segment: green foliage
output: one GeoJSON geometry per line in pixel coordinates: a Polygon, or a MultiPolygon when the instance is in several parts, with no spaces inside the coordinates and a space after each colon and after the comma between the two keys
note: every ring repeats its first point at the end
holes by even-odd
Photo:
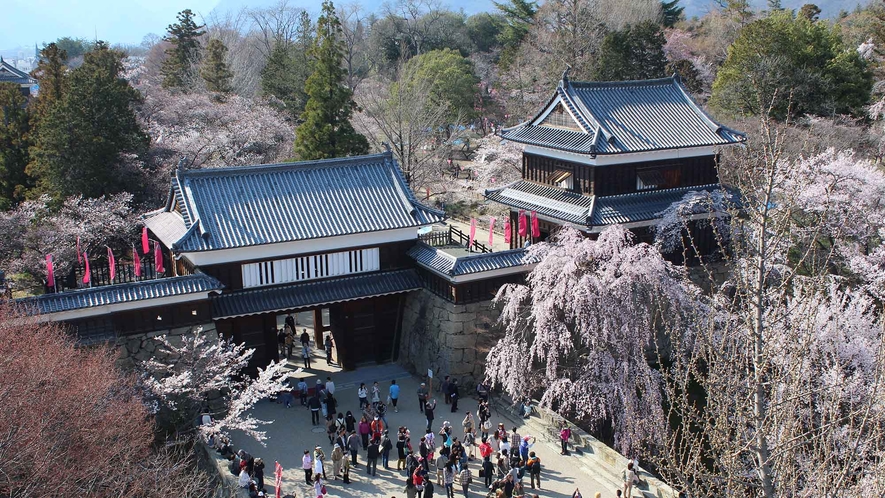
{"type": "Polygon", "coordinates": [[[419,11],[417,4],[408,4],[414,6],[415,11],[403,12],[403,16],[396,14],[391,14],[371,24],[369,39],[370,51],[382,55],[375,62],[384,69],[390,70],[397,66],[399,62],[430,51],[447,48],[459,51],[464,56],[469,55],[474,49],[470,33],[466,24],[466,16],[459,13],[432,8],[424,12],[419,11]]]}
{"type": "Polygon", "coordinates": [[[331,1],[327,0],[323,2],[322,13],[317,22],[316,37],[311,51],[312,71],[306,82],[306,92],[309,97],[302,115],[303,123],[296,131],[296,138],[294,148],[295,155],[302,160],[321,159],[368,153],[369,146],[366,138],[355,131],[350,121],[354,106],[350,89],[344,83],[345,75],[342,64],[341,26],[331,1]]]}
{"type": "Polygon", "coordinates": [[[674,26],[682,17],[685,8],[679,5],[679,0],[669,0],[671,1],[662,0],[661,4],[662,22],[663,26],[669,28],[674,26]]]}
{"type": "Polygon", "coordinates": [[[479,13],[468,18],[466,22],[467,33],[476,51],[481,52],[489,52],[499,46],[499,38],[502,28],[505,25],[503,16],[486,13],[479,13]]]}
{"type": "Polygon", "coordinates": [[[269,55],[261,74],[261,93],[266,96],[273,96],[281,102],[283,110],[294,119],[298,119],[305,108],[308,97],[305,88],[306,81],[311,73],[309,53],[313,43],[312,23],[308,14],[304,11],[300,17],[296,37],[293,43],[280,40],[275,43],[269,55]]]}
{"type": "Polygon", "coordinates": [[[227,93],[232,91],[231,81],[233,76],[225,60],[228,49],[220,39],[213,39],[207,44],[206,51],[206,55],[200,73],[207,85],[207,89],[214,92],[227,93]]]}
{"type": "Polygon", "coordinates": [[[668,62],[666,66],[666,73],[670,75],[675,74],[679,76],[684,87],[691,93],[698,93],[702,91],[703,85],[698,72],[690,60],[680,59],[679,60],[668,62]]]}
{"type": "Polygon", "coordinates": [[[664,77],[667,63],[663,48],[666,40],[659,25],[648,20],[620,31],[611,32],[604,38],[593,74],[594,79],[601,81],[615,81],[649,79],[664,77]]]}
{"type": "Polygon", "coordinates": [[[804,4],[800,9],[797,15],[808,20],[813,21],[817,21],[821,12],[821,10],[817,5],[813,4],[804,4]]]}
{"type": "Polygon", "coordinates": [[[767,112],[769,105],[773,115],[778,118],[794,115],[810,114],[824,116],[836,114],[862,115],[872,87],[872,77],[855,49],[844,44],[837,29],[823,23],[782,11],[756,21],[746,26],[730,49],[713,85],[712,105],[724,111],[736,114],[752,115],[767,112]]]}
{"type": "Polygon", "coordinates": [[[38,81],[40,89],[37,97],[30,104],[32,120],[32,127],[36,128],[49,111],[61,97],[67,88],[67,53],[54,43],[51,43],[41,50],[38,65],[32,72],[32,76],[38,81]]]}
{"type": "Polygon", "coordinates": [[[534,23],[534,18],[538,10],[538,2],[527,0],[509,0],[509,3],[503,3],[493,2],[504,18],[504,24],[499,35],[498,40],[503,49],[502,60],[505,64],[511,59],[528,33],[530,28],[534,23]]]}
{"type": "Polygon", "coordinates": [[[160,70],[163,77],[162,87],[167,88],[185,88],[193,76],[193,69],[200,60],[201,45],[198,38],[206,32],[200,30],[205,26],[198,26],[194,20],[194,13],[189,9],[185,9],[177,14],[178,22],[167,27],[168,32],[165,40],[173,44],[166,52],[167,57],[160,70]]]}
{"type": "Polygon", "coordinates": [[[67,88],[59,99],[52,104],[48,113],[36,129],[36,137],[30,151],[31,161],[26,172],[37,180],[36,194],[48,194],[56,200],[75,195],[95,197],[122,191],[133,186],[126,184],[127,176],[119,174],[124,154],[140,153],[147,147],[149,140],[139,127],[133,108],[141,99],[139,93],[121,78],[123,53],[109,49],[104,42],[98,42],[94,50],[85,55],[83,64],[68,75],[67,88]]]}
{"type": "Polygon", "coordinates": [[[26,106],[27,100],[22,94],[18,85],[11,83],[0,83],[0,209],[6,210],[23,200],[25,191],[29,183],[25,171],[28,160],[29,116],[26,106]]]}
{"type": "Polygon", "coordinates": [[[64,50],[66,52],[68,59],[74,59],[84,55],[87,52],[93,49],[95,45],[95,43],[86,39],[81,38],[63,37],[58,39],[55,43],[60,50],[64,50]]]}
{"type": "Polygon", "coordinates": [[[405,72],[410,77],[410,81],[402,82],[408,91],[423,91],[428,92],[430,97],[429,101],[430,105],[445,105],[448,109],[448,121],[453,122],[459,118],[469,118],[473,113],[473,106],[477,96],[479,79],[474,75],[472,63],[456,51],[449,49],[442,49],[429,52],[413,58],[408,61],[405,72]]]}

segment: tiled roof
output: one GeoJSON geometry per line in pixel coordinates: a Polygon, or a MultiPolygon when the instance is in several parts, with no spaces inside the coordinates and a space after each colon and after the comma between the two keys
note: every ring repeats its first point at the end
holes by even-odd
{"type": "Polygon", "coordinates": [[[146,215],[145,223],[148,228],[166,247],[170,247],[184,236],[188,232],[184,219],[176,212],[159,211],[146,215]]]}
{"type": "Polygon", "coordinates": [[[399,270],[393,271],[325,280],[238,291],[213,297],[213,318],[218,319],[303,308],[376,296],[406,292],[422,288],[423,284],[414,270],[399,270]]]}
{"type": "Polygon", "coordinates": [[[686,193],[694,191],[702,191],[709,192],[723,187],[715,184],[668,189],[643,191],[626,194],[598,197],[581,195],[554,187],[534,183],[522,180],[498,190],[487,190],[485,194],[486,198],[517,209],[534,210],[541,214],[563,221],[585,226],[597,226],[653,220],[673,203],[681,200],[686,193]]]}
{"type": "MultiPolygon", "coordinates": [[[[232,167],[177,171],[165,211],[176,213],[187,230],[172,246],[174,250],[184,252],[216,250],[429,225],[444,220],[444,214],[419,203],[407,186],[398,166],[390,153],[314,161],[243,167],[232,167]],[[181,214],[173,210],[176,203],[180,206],[181,214]]],[[[168,219],[161,223],[169,227],[168,219]]]]}
{"type": "Polygon", "coordinates": [[[707,185],[648,191],[601,197],[597,197],[595,208],[592,214],[591,225],[600,225],[623,224],[657,219],[660,213],[665,210],[672,204],[681,200],[687,192],[698,191],[704,191],[708,192],[722,188],[719,184],[707,185]]]}
{"type": "Polygon", "coordinates": [[[488,199],[519,209],[531,211],[533,210],[540,214],[566,221],[583,225],[588,224],[594,198],[554,187],[521,180],[500,189],[486,190],[485,195],[488,199]]]}
{"type": "Polygon", "coordinates": [[[416,262],[425,267],[446,275],[457,276],[534,264],[540,261],[535,258],[529,258],[527,249],[519,249],[457,257],[419,241],[408,253],[416,262]]]}
{"type": "Polygon", "coordinates": [[[503,130],[502,138],[516,142],[587,154],[617,154],[681,148],[735,144],[746,140],[744,135],[714,122],[689,95],[676,77],[655,80],[612,82],[572,82],[566,79],[561,84],[548,107],[560,100],[576,115],[582,127],[590,129],[585,133],[564,130],[538,125],[544,110],[531,120],[514,127],[503,130]]]}
{"type": "Polygon", "coordinates": [[[24,84],[33,84],[37,82],[26,73],[16,68],[4,60],[0,59],[0,82],[8,82],[21,85],[24,84]]]}
{"type": "Polygon", "coordinates": [[[54,313],[117,304],[198,293],[204,293],[221,290],[224,286],[213,277],[202,273],[196,273],[191,275],[104,286],[43,295],[17,300],[17,303],[25,307],[26,312],[42,314],[54,313]]]}

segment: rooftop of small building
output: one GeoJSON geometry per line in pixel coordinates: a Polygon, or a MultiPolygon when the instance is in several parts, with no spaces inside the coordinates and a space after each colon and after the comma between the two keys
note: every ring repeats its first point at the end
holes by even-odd
{"type": "Polygon", "coordinates": [[[36,80],[25,72],[18,69],[14,66],[0,57],[0,83],[7,82],[22,85],[36,84],[36,80]]]}
{"type": "Polygon", "coordinates": [[[534,265],[540,261],[536,258],[530,255],[527,249],[523,248],[494,252],[477,253],[468,251],[466,247],[452,246],[435,247],[420,241],[407,254],[421,266],[446,276],[454,277],[490,271],[524,267],[527,272],[534,265]]]}
{"type": "Polygon", "coordinates": [[[410,190],[390,151],[378,154],[321,160],[250,166],[197,169],[177,169],[174,173],[167,203],[163,209],[145,215],[145,224],[165,244],[177,252],[199,252],[381,231],[427,226],[446,219],[443,212],[421,204],[410,190]]]}
{"type": "Polygon", "coordinates": [[[746,136],[713,120],[690,95],[676,75],[666,78],[646,80],[606,82],[590,82],[570,81],[567,70],[552,96],[534,117],[518,125],[501,130],[502,138],[520,143],[591,156],[613,154],[635,153],[686,148],[730,145],[745,142],[746,136]],[[551,113],[559,113],[560,117],[554,124],[549,118],[551,113]]]}

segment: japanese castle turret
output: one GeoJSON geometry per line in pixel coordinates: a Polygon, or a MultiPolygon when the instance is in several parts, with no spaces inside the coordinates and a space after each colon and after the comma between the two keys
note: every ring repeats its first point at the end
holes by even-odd
{"type": "MultiPolygon", "coordinates": [[[[538,215],[542,241],[560,226],[571,226],[593,236],[609,225],[621,224],[632,230],[640,240],[648,240],[659,213],[691,191],[708,191],[720,188],[715,161],[721,148],[745,142],[745,135],[715,122],[691,97],[677,77],[638,81],[610,82],[570,82],[567,70],[546,105],[532,118],[516,126],[502,130],[501,138],[525,145],[522,163],[522,180],[484,193],[488,199],[509,206],[512,226],[516,226],[519,211],[535,211],[538,215]]],[[[511,247],[522,247],[527,239],[514,234],[511,247]]]]}

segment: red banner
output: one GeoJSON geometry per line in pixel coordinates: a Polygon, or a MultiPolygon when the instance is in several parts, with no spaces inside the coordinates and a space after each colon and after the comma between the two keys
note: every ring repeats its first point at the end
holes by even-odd
{"type": "Polygon", "coordinates": [[[532,210],[531,215],[531,234],[533,238],[539,238],[540,236],[539,221],[536,212],[532,210]]]}
{"type": "Polygon", "coordinates": [[[508,245],[511,243],[511,233],[512,231],[511,222],[509,218],[505,221],[504,231],[504,235],[505,241],[508,245]]]}
{"type": "Polygon", "coordinates": [[[472,218],[471,220],[469,237],[468,248],[468,249],[471,248],[474,244],[475,237],[476,231],[476,222],[475,218],[472,218]]]}
{"type": "Polygon", "coordinates": [[[142,248],[143,254],[147,255],[148,254],[150,250],[149,246],[148,233],[147,227],[145,226],[142,231],[142,248]]]}
{"type": "Polygon", "coordinates": [[[491,246],[493,246],[494,232],[494,227],[496,222],[496,218],[494,217],[490,217],[489,233],[489,237],[488,242],[491,250],[491,246]]]}
{"type": "Polygon", "coordinates": [[[164,273],[164,267],[162,250],[160,245],[158,242],[154,242],[155,248],[154,254],[155,260],[155,266],[157,274],[164,273]]]}
{"type": "Polygon", "coordinates": [[[48,287],[53,288],[55,287],[55,278],[54,273],[53,258],[51,254],[46,255],[47,277],[47,283],[48,287]]]}
{"type": "Polygon", "coordinates": [[[275,494],[276,498],[281,498],[282,493],[281,489],[282,481],[282,467],[279,462],[275,462],[275,487],[276,489],[275,494]]]}
{"type": "Polygon", "coordinates": [[[518,235],[522,237],[526,237],[528,233],[527,221],[526,214],[524,210],[520,210],[518,220],[518,235]]]}
{"type": "Polygon", "coordinates": [[[91,272],[88,258],[88,254],[85,250],[83,253],[83,258],[85,265],[83,280],[83,284],[87,284],[91,282],[91,272]]]}
{"type": "Polygon", "coordinates": [[[141,277],[142,273],[141,266],[141,261],[137,250],[133,244],[132,250],[133,258],[134,272],[136,277],[141,277]]]}
{"type": "Polygon", "coordinates": [[[107,251],[109,267],[109,274],[111,282],[112,284],[115,279],[116,273],[116,264],[114,256],[112,251],[110,247],[106,245],[107,251]]]}

